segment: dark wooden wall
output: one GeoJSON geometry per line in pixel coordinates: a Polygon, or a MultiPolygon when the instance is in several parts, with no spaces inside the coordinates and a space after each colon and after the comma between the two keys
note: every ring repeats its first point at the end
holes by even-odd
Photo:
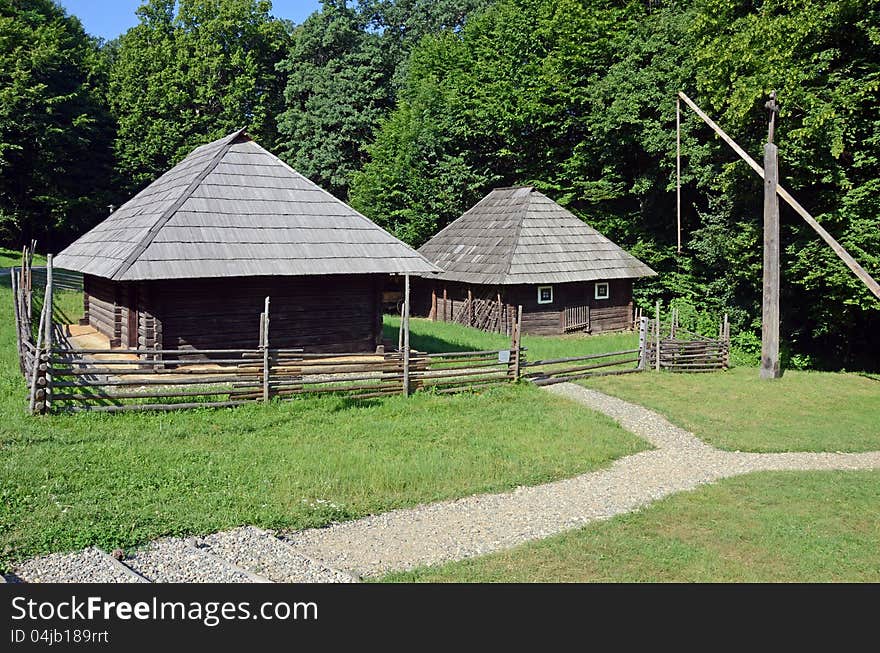
{"type": "MultiPolygon", "coordinates": [[[[609,280],[610,297],[606,300],[595,300],[595,282],[584,282],[560,284],[545,284],[553,286],[554,298],[552,304],[537,304],[537,285],[519,285],[500,287],[502,301],[506,304],[523,307],[523,333],[540,335],[558,335],[563,333],[562,312],[566,306],[590,306],[591,333],[627,329],[632,327],[632,279],[609,280]]],[[[496,287],[421,279],[414,287],[413,310],[415,315],[429,317],[432,304],[431,291],[437,292],[437,320],[442,320],[442,300],[445,288],[447,298],[447,322],[456,319],[465,306],[469,287],[475,296],[493,296],[500,289],[496,287]]]]}
{"type": "Polygon", "coordinates": [[[112,346],[171,349],[210,349],[255,348],[259,345],[259,325],[265,297],[270,296],[270,347],[299,347],[318,352],[373,352],[382,341],[380,300],[382,283],[378,275],[332,275],[309,277],[245,277],[214,279],[171,280],[122,283],[87,276],[85,284],[89,323],[110,338],[112,346]],[[129,332],[129,315],[131,305],[138,314],[132,321],[137,330],[129,332]]]}

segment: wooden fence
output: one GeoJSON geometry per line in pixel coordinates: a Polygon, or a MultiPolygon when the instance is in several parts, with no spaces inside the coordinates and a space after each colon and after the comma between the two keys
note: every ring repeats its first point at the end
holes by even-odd
{"type": "Polygon", "coordinates": [[[720,323],[717,338],[712,338],[690,331],[679,326],[677,312],[673,309],[666,324],[656,318],[652,320],[642,319],[645,335],[639,338],[645,345],[645,366],[658,371],[663,370],[674,372],[710,372],[728,369],[730,360],[730,339],[729,322],[725,313],[720,323]]]}
{"type": "Polygon", "coordinates": [[[475,294],[469,290],[467,299],[455,300],[447,296],[445,292],[443,296],[438,296],[432,292],[432,303],[429,317],[434,321],[451,322],[493,333],[500,333],[511,336],[517,319],[517,307],[503,302],[500,293],[488,294],[481,296],[475,294]]]}
{"type": "MultiPolygon", "coordinates": [[[[53,281],[55,290],[66,290],[76,292],[83,291],[83,277],[82,273],[72,271],[57,269],[53,269],[53,281]]],[[[47,268],[44,266],[34,266],[31,271],[32,284],[36,288],[44,288],[47,280],[47,268]]]]}
{"type": "Polygon", "coordinates": [[[727,367],[729,352],[729,329],[725,319],[717,340],[689,333],[677,327],[674,317],[668,328],[658,321],[640,318],[640,347],[629,350],[528,361],[520,340],[521,307],[513,317],[510,349],[432,353],[411,351],[406,347],[390,353],[321,353],[271,347],[269,339],[269,297],[260,318],[259,348],[200,350],[86,349],[72,348],[53,319],[52,308],[54,276],[50,259],[44,300],[37,321],[33,323],[32,271],[26,263],[12,274],[19,365],[29,388],[29,410],[33,413],[94,411],[103,412],[150,411],[229,407],[258,401],[283,400],[305,395],[335,394],[358,400],[423,391],[448,393],[479,389],[524,379],[541,386],[602,375],[634,373],[651,369],[678,371],[708,371],[727,367]]]}

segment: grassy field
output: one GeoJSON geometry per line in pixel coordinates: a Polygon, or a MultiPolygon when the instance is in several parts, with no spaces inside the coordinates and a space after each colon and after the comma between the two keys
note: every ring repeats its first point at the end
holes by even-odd
{"type": "MultiPolygon", "coordinates": [[[[20,265],[21,261],[21,251],[17,251],[1,247],[0,248],[0,268],[6,268],[20,265]]],[[[37,254],[35,254],[33,261],[33,265],[45,265],[46,261],[45,256],[37,254]]]]}
{"type": "Polygon", "coordinates": [[[880,472],[759,473],[731,479],[692,492],[671,497],[643,510],[498,554],[444,566],[388,576],[383,580],[395,582],[872,582],[880,582],[880,472]]]}
{"type": "Polygon", "coordinates": [[[693,432],[708,442],[725,449],[758,452],[783,451],[857,451],[880,450],[880,383],[877,379],[858,374],[787,371],[781,379],[769,381],[759,379],[755,368],[735,368],[726,372],[710,374],[692,374],[650,373],[589,379],[584,385],[657,410],[676,424],[693,432]]]}
{"type": "MultiPolygon", "coordinates": [[[[504,335],[488,333],[451,323],[435,322],[426,319],[414,318],[410,322],[411,347],[419,351],[432,352],[503,349],[511,347],[511,339],[504,335]]],[[[638,348],[638,333],[623,332],[590,336],[581,335],[551,336],[523,336],[522,345],[527,349],[526,358],[530,360],[584,355],[638,348]]],[[[384,319],[384,337],[397,344],[400,317],[386,315],[384,319]]]]}
{"type": "MultiPolygon", "coordinates": [[[[559,479],[603,466],[618,457],[644,449],[646,445],[608,419],[529,386],[505,386],[481,393],[455,396],[427,394],[353,403],[342,398],[324,397],[216,410],[207,409],[174,413],[50,415],[36,418],[25,415],[26,391],[16,365],[12,319],[2,319],[0,325],[0,565],[41,553],[74,549],[93,544],[108,548],[129,547],[162,535],[208,532],[245,523],[274,528],[299,528],[425,502],[559,479]]],[[[78,296],[69,292],[56,298],[67,311],[76,312],[78,296]]],[[[8,287],[0,287],[0,307],[7,312],[12,301],[8,287]]]]}

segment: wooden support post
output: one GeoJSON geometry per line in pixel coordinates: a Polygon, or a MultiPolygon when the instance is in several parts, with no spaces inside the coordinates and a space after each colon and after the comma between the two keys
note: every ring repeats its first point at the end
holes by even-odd
{"type": "Polygon", "coordinates": [[[404,396],[410,395],[410,332],[409,328],[410,306],[410,274],[405,274],[405,286],[404,307],[402,323],[404,328],[403,333],[403,392],[404,396]]]}
{"type": "Polygon", "coordinates": [[[29,413],[34,415],[37,411],[36,401],[38,385],[38,378],[40,378],[41,357],[44,329],[47,321],[46,314],[48,305],[44,302],[43,308],[38,328],[38,333],[34,353],[33,363],[31,373],[29,400],[29,413]]]}
{"type": "Polygon", "coordinates": [[[444,322],[448,321],[447,310],[447,288],[444,284],[443,293],[443,320],[444,322]]]}
{"type": "Polygon", "coordinates": [[[431,302],[430,319],[433,321],[437,321],[437,297],[436,288],[432,286],[431,302]]]}
{"type": "Polygon", "coordinates": [[[53,345],[54,315],[54,295],[53,272],[53,255],[48,253],[46,267],[46,286],[44,294],[44,303],[48,306],[46,314],[45,350],[46,354],[45,386],[43,410],[46,413],[50,407],[50,396],[52,376],[49,360],[52,354],[53,345]]]}
{"type": "Polygon", "coordinates": [[[643,371],[647,369],[647,338],[648,336],[647,331],[648,319],[644,317],[639,317],[639,356],[638,369],[643,371]]]}
{"type": "Polygon", "coordinates": [[[655,324],[655,353],[654,351],[655,359],[655,370],[659,372],[660,370],[660,337],[661,339],[660,332],[661,329],[660,324],[660,301],[657,301],[655,315],[656,315],[655,324]]]}
{"type": "Polygon", "coordinates": [[[513,382],[519,381],[521,370],[521,332],[522,310],[522,305],[517,306],[516,320],[513,326],[513,348],[512,355],[514,356],[513,375],[513,382]]]}
{"type": "MultiPolygon", "coordinates": [[[[791,206],[832,249],[847,266],[868,288],[876,297],[880,300],[880,284],[869,275],[862,267],[794,198],[787,190],[778,185],[777,178],[776,193],[791,206]]],[[[765,178],[765,170],[696,105],[689,97],[682,92],[678,92],[678,96],[709,126],[760,176],[765,178]]]]}
{"type": "Polygon", "coordinates": [[[14,302],[14,317],[16,329],[16,339],[17,353],[19,361],[21,374],[25,374],[25,367],[23,355],[24,346],[22,336],[20,309],[20,302],[18,290],[16,274],[14,269],[10,269],[11,285],[14,302]]]}
{"type": "Polygon", "coordinates": [[[262,330],[263,368],[263,401],[268,403],[270,396],[270,373],[271,369],[269,351],[269,327],[270,319],[269,315],[270,299],[267,295],[264,304],[264,310],[262,322],[262,330]]]}
{"type": "Polygon", "coordinates": [[[682,250],[681,237],[681,139],[680,116],[680,99],[677,95],[676,100],[676,206],[677,228],[677,252],[680,254],[682,250]]]}
{"type": "Polygon", "coordinates": [[[777,195],[778,177],[778,152],[775,143],[766,143],[764,151],[764,239],[763,274],[762,331],[762,345],[760,378],[767,379],[779,378],[781,374],[779,362],[779,331],[780,309],[779,304],[780,274],[779,211],[777,195]]]}
{"type": "Polygon", "coordinates": [[[473,324],[473,317],[474,313],[473,302],[473,295],[472,290],[469,286],[468,289],[467,312],[467,326],[472,328],[473,324]]]}
{"type": "Polygon", "coordinates": [[[730,336],[728,315],[726,312],[723,317],[722,338],[724,345],[723,366],[725,369],[729,368],[730,358],[730,336]]]}

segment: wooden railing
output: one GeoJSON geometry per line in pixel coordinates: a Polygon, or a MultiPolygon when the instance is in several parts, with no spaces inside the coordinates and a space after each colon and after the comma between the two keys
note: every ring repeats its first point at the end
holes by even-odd
{"type": "Polygon", "coordinates": [[[639,364],[641,357],[639,348],[619,351],[570,357],[529,361],[523,363],[524,372],[522,376],[537,385],[549,385],[597,376],[625,374],[643,371],[639,364]]]}
{"type": "Polygon", "coordinates": [[[581,331],[590,331],[590,307],[586,305],[584,306],[568,306],[563,309],[562,318],[563,323],[562,326],[564,332],[581,331]]]}
{"type": "MultiPolygon", "coordinates": [[[[308,353],[299,349],[199,350],[199,361],[171,362],[129,358],[138,350],[76,350],[54,349],[44,357],[44,380],[39,407],[43,411],[71,412],[90,411],[109,412],[231,407],[259,400],[286,399],[298,396],[332,393],[358,400],[403,393],[405,379],[402,352],[379,354],[349,353],[332,354],[308,353]],[[108,352],[118,357],[108,359],[108,352]]],[[[523,352],[507,350],[436,353],[411,352],[409,359],[409,391],[457,392],[514,381],[523,352]]],[[[157,350],[139,353],[151,357],[181,354],[178,350],[157,350]]]]}

